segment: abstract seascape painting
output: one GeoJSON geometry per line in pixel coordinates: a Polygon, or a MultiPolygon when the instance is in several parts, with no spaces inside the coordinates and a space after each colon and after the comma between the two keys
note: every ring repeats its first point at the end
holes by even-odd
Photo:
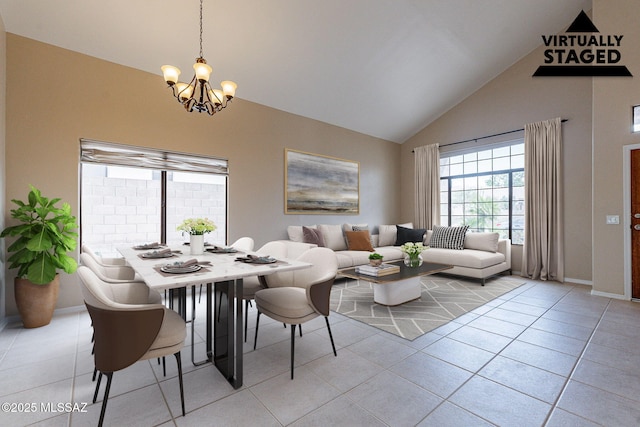
{"type": "Polygon", "coordinates": [[[287,149],[285,149],[285,214],[359,214],[359,163],[352,161],[287,149]]]}

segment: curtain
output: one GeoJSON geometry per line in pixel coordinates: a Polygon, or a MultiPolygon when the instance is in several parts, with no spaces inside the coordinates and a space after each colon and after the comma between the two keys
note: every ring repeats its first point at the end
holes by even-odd
{"type": "Polygon", "coordinates": [[[438,144],[434,144],[415,148],[415,209],[414,213],[415,221],[415,228],[421,228],[432,229],[433,225],[440,224],[440,163],[439,148],[438,144]]]}
{"type": "Polygon", "coordinates": [[[561,131],[561,118],[525,125],[525,241],[523,249],[522,276],[534,279],[564,281],[564,275],[563,212],[562,152],[561,131]]]}

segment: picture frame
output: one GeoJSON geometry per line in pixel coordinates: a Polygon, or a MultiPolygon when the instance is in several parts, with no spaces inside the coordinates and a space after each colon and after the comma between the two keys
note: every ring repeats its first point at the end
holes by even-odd
{"type": "Polygon", "coordinates": [[[636,105],[632,107],[632,133],[635,133],[640,132],[640,105],[636,105]]]}
{"type": "Polygon", "coordinates": [[[285,148],[285,178],[284,182],[285,206],[285,214],[359,214],[359,181],[360,167],[359,162],[285,148]]]}

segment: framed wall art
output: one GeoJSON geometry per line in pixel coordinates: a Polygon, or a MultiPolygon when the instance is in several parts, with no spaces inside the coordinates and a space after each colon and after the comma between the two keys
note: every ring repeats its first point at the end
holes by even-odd
{"type": "Polygon", "coordinates": [[[637,133],[635,132],[640,132],[640,105],[636,105],[632,107],[632,132],[637,133]]]}
{"type": "Polygon", "coordinates": [[[359,214],[359,162],[352,161],[326,156],[288,149],[285,150],[285,214],[359,214]]]}

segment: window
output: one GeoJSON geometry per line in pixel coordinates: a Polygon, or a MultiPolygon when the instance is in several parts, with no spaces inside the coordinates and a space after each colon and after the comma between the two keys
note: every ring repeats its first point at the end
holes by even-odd
{"type": "Polygon", "coordinates": [[[141,148],[81,140],[81,198],[80,223],[81,241],[87,244],[103,256],[119,256],[116,247],[125,244],[161,241],[170,244],[180,244],[188,239],[175,229],[183,219],[193,217],[209,217],[217,226],[216,231],[205,236],[208,242],[222,245],[226,244],[227,220],[227,184],[226,161],[218,159],[179,153],[164,152],[141,148]]]}
{"type": "Polygon", "coordinates": [[[524,237],[524,142],[520,140],[502,146],[461,154],[441,154],[440,165],[441,187],[441,225],[469,225],[469,230],[479,232],[488,231],[500,233],[501,238],[510,238],[513,244],[523,244],[524,237]]]}

